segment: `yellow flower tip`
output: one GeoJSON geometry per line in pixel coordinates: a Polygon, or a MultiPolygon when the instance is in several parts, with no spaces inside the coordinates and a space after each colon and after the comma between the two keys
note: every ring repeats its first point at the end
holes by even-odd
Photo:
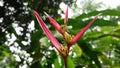
{"type": "Polygon", "coordinates": [[[66,31],[68,27],[66,26],[68,25],[61,25],[61,27],[60,28],[62,33],[65,34],[66,31]]]}
{"type": "Polygon", "coordinates": [[[60,51],[61,49],[61,51],[64,56],[64,57],[68,56],[69,51],[67,46],[61,46],[60,51]]]}
{"type": "Polygon", "coordinates": [[[64,40],[68,45],[70,43],[73,38],[73,36],[72,36],[66,32],[65,31],[64,37],[65,39],[64,40]]]}

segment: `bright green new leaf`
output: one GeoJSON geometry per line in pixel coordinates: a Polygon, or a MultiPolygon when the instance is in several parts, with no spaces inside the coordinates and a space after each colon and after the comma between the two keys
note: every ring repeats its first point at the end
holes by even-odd
{"type": "Polygon", "coordinates": [[[60,63],[59,64],[57,57],[54,62],[54,68],[61,68],[60,63]]]}
{"type": "Polygon", "coordinates": [[[75,66],[72,59],[69,57],[68,58],[68,68],[75,68],[75,66]]]}
{"type": "Polygon", "coordinates": [[[77,57],[82,55],[82,50],[76,43],[73,47],[72,52],[75,52],[76,56],[77,57]]]}

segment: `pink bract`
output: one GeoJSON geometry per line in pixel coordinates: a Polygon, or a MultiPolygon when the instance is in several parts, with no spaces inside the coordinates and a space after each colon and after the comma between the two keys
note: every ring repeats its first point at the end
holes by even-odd
{"type": "Polygon", "coordinates": [[[75,36],[73,38],[69,44],[69,46],[71,46],[77,42],[83,35],[87,30],[94,22],[99,16],[101,14],[97,14],[99,15],[95,16],[95,18],[88,23],[90,24],[88,24],[75,36]]]}
{"type": "Polygon", "coordinates": [[[47,37],[49,38],[53,45],[58,51],[60,54],[62,53],[60,49],[61,47],[60,43],[57,41],[57,40],[49,30],[46,25],[45,25],[43,21],[39,15],[36,11],[33,11],[34,15],[36,16],[37,20],[39,23],[39,24],[47,37]]]}
{"type": "Polygon", "coordinates": [[[64,23],[67,24],[68,20],[68,7],[67,7],[65,15],[64,23]]]}

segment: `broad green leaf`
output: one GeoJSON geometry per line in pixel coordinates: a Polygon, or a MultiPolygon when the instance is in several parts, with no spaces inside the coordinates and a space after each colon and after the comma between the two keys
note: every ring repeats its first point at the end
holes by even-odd
{"type": "Polygon", "coordinates": [[[111,67],[113,68],[120,68],[120,65],[115,65],[113,66],[111,67]]]}
{"type": "MultiPolygon", "coordinates": [[[[72,29],[68,30],[69,32],[70,30],[70,33],[75,35],[83,28],[93,19],[85,20],[87,21],[83,21],[79,19],[74,18],[76,19],[69,19],[68,24],[68,26],[72,26],[72,29]]],[[[108,26],[118,26],[117,22],[112,20],[104,20],[102,17],[101,19],[97,19],[92,25],[90,28],[97,26],[101,27],[108,26]]],[[[59,20],[58,22],[62,23],[63,19],[59,20]]]]}
{"type": "Polygon", "coordinates": [[[75,52],[77,58],[78,57],[82,55],[82,49],[76,44],[75,44],[72,49],[72,52],[75,52]]]}
{"type": "MultiPolygon", "coordinates": [[[[82,49],[84,54],[85,54],[90,58],[91,62],[94,61],[96,65],[100,68],[101,68],[101,65],[96,52],[94,51],[91,45],[85,42],[85,40],[80,40],[78,43],[79,45],[82,49]]],[[[92,63],[92,65],[93,65],[93,64],[92,63]]]]}
{"type": "Polygon", "coordinates": [[[116,44],[120,42],[120,41],[116,39],[113,39],[115,38],[111,36],[107,36],[105,37],[104,37],[99,40],[98,40],[97,44],[98,43],[97,45],[100,47],[105,47],[102,49],[111,48],[109,46],[111,45],[109,44],[114,45],[118,45],[116,44]]]}
{"type": "Polygon", "coordinates": [[[54,62],[54,68],[61,68],[60,64],[57,58],[56,58],[54,62]]]}
{"type": "Polygon", "coordinates": [[[47,37],[44,37],[40,39],[41,45],[46,46],[44,47],[49,47],[50,43],[51,42],[49,42],[47,37]]]}
{"type": "Polygon", "coordinates": [[[73,61],[69,56],[68,58],[68,68],[75,68],[75,66],[73,61]]]}
{"type": "Polygon", "coordinates": [[[86,14],[86,13],[81,14],[80,16],[76,17],[76,19],[80,19],[81,20],[85,18],[88,18],[92,16],[96,16],[97,14],[102,13],[103,16],[108,16],[106,15],[113,16],[120,16],[120,10],[111,9],[107,9],[107,10],[98,11],[94,11],[86,14]]]}
{"type": "Polygon", "coordinates": [[[85,38],[89,40],[93,40],[97,38],[103,34],[102,32],[96,31],[91,31],[93,32],[88,32],[84,35],[84,39],[85,38]]]}

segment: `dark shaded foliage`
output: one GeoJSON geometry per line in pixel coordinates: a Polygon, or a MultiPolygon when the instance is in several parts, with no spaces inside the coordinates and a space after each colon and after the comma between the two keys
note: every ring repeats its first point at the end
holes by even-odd
{"type": "MultiPolygon", "coordinates": [[[[28,52],[33,59],[37,57],[39,59],[43,56],[40,51],[42,51],[42,47],[38,46],[40,45],[39,43],[39,39],[43,36],[40,34],[42,34],[41,30],[38,32],[34,31],[30,31],[30,28],[29,30],[28,26],[31,22],[33,19],[32,9],[33,10],[35,10],[42,14],[43,14],[43,11],[45,11],[50,14],[57,18],[60,17],[57,12],[58,8],[59,10],[59,5],[61,2],[65,2],[66,3],[70,6],[74,1],[72,0],[4,0],[0,2],[3,2],[3,6],[0,6],[0,20],[1,18],[2,22],[0,22],[0,45],[4,45],[8,40],[9,39],[5,36],[8,34],[12,37],[11,35],[14,34],[17,39],[9,46],[13,46],[15,44],[13,43],[18,43],[22,50],[24,50],[28,52]],[[13,24],[17,24],[18,26],[16,27],[20,27],[24,30],[19,31],[23,34],[20,35],[17,33],[13,26],[13,24]],[[28,38],[26,34],[30,34],[31,38],[30,37],[31,42],[25,46],[26,45],[21,42],[23,41],[28,41],[29,37],[28,38]],[[31,54],[34,50],[35,54],[31,54]],[[38,37],[35,37],[36,36],[38,37]]],[[[33,66],[36,65],[34,66],[38,65],[38,67],[36,68],[40,68],[41,65],[39,63],[41,62],[37,61],[34,64],[33,62],[33,66]]],[[[21,61],[17,64],[19,65],[23,64],[24,61],[25,60],[21,58],[21,60],[24,60],[22,61],[21,61]]],[[[39,29],[38,24],[39,23],[35,22],[36,23],[35,26],[36,29],[39,29]]]]}

